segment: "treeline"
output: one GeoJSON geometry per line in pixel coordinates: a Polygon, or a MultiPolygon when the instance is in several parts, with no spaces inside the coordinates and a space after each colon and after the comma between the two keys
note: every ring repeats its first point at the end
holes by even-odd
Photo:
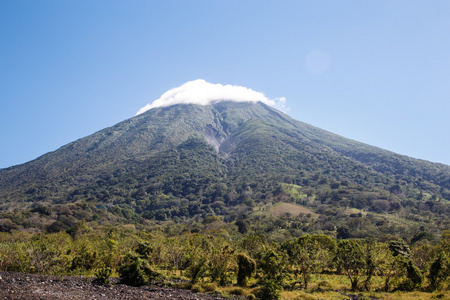
{"type": "MultiPolygon", "coordinates": [[[[213,285],[251,287],[253,292],[262,299],[278,298],[281,290],[296,290],[307,289],[311,284],[313,277],[328,274],[349,278],[347,288],[353,290],[407,291],[420,290],[424,291],[445,290],[450,289],[450,232],[446,230],[435,244],[425,241],[411,245],[400,238],[387,241],[380,241],[373,239],[339,239],[325,235],[305,235],[279,242],[268,241],[264,236],[239,234],[216,217],[210,217],[203,220],[200,232],[192,233],[185,227],[156,227],[150,231],[138,231],[131,225],[91,228],[85,221],[70,230],[51,234],[16,232],[12,234],[4,233],[0,235],[0,270],[55,275],[79,274],[96,276],[98,281],[105,283],[112,274],[119,276],[124,284],[140,285],[167,281],[174,278],[190,280],[189,287],[198,290],[213,285]]],[[[325,280],[315,284],[322,289],[333,286],[325,280]]]]}
{"type": "MultiPolygon", "coordinates": [[[[427,194],[405,183],[393,181],[384,188],[378,187],[367,188],[345,179],[337,180],[330,174],[311,174],[305,171],[294,175],[287,173],[281,175],[267,174],[244,177],[229,177],[225,180],[221,180],[202,169],[198,169],[202,176],[180,170],[178,174],[153,175],[143,172],[135,178],[127,173],[118,173],[114,175],[106,175],[85,190],[73,190],[66,199],[38,202],[30,205],[27,209],[17,210],[7,209],[0,211],[0,231],[7,232],[19,231],[29,228],[50,233],[69,229],[81,220],[106,224],[129,223],[144,229],[146,224],[158,221],[182,223],[204,218],[211,215],[219,216],[228,223],[240,222],[249,226],[243,226],[244,233],[268,233],[283,229],[287,238],[294,238],[304,234],[326,233],[330,234],[338,228],[351,228],[349,235],[341,237],[362,238],[393,234],[409,240],[422,231],[429,232],[438,232],[449,228],[450,222],[448,215],[450,211],[450,203],[439,194],[427,194]],[[291,203],[305,207],[315,214],[317,218],[306,215],[292,215],[276,220],[267,215],[254,213],[277,203],[291,203]]],[[[187,164],[186,168],[197,169],[187,164]]],[[[158,166],[150,170],[161,170],[158,166]]],[[[39,193],[35,189],[29,193],[39,193]]]]}

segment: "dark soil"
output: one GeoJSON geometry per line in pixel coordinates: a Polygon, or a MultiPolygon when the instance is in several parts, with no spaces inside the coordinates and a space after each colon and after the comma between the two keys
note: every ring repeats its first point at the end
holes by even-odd
{"type": "Polygon", "coordinates": [[[43,299],[47,300],[58,299],[78,299],[82,300],[99,299],[166,299],[187,299],[192,300],[196,299],[201,300],[226,299],[222,297],[210,294],[195,294],[188,290],[178,289],[156,286],[149,286],[135,287],[119,284],[119,280],[112,278],[112,285],[106,285],[92,283],[94,279],[80,276],[66,276],[62,277],[54,276],[35,275],[12,272],[6,272],[0,271],[0,299],[43,299]]]}

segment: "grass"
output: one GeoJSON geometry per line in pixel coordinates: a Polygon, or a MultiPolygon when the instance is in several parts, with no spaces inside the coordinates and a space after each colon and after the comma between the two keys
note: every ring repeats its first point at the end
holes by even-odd
{"type": "MultiPolygon", "coordinates": [[[[312,275],[312,277],[307,290],[302,289],[291,291],[286,290],[281,292],[281,299],[288,300],[316,300],[320,299],[327,300],[343,300],[349,298],[344,294],[356,294],[362,296],[361,299],[368,299],[373,298],[387,300],[427,300],[450,299],[450,291],[440,291],[432,293],[419,291],[407,292],[381,292],[384,282],[382,277],[374,277],[371,285],[372,291],[360,291],[354,292],[350,290],[350,281],[346,275],[324,274],[312,275]]],[[[193,285],[191,282],[186,281],[172,284],[171,287],[191,290],[193,293],[216,293],[226,297],[242,296],[250,298],[257,292],[258,288],[231,286],[218,287],[216,283],[198,283],[193,285]]],[[[256,279],[252,278],[248,284],[251,286],[257,283],[256,279]]]]}
{"type": "MultiPolygon", "coordinates": [[[[432,293],[419,291],[407,292],[398,291],[394,292],[381,292],[384,282],[383,278],[375,276],[372,281],[371,287],[373,291],[360,291],[354,292],[350,290],[350,281],[346,275],[324,274],[318,274],[312,276],[308,289],[304,290],[284,291],[281,292],[281,299],[288,300],[316,300],[320,299],[327,300],[343,300],[349,297],[342,294],[355,294],[367,297],[362,299],[368,299],[373,298],[387,300],[427,300],[450,299],[450,291],[437,291],[432,293]]],[[[256,293],[257,288],[230,286],[220,287],[215,283],[198,283],[193,285],[190,281],[172,283],[170,287],[190,290],[196,293],[216,293],[228,297],[232,297],[237,295],[251,298],[256,293]]],[[[251,278],[248,286],[254,286],[257,282],[256,278],[251,278]]],[[[180,274],[175,274],[174,277],[181,277],[180,274]]]]}
{"type": "Polygon", "coordinates": [[[348,297],[334,291],[315,292],[297,291],[283,291],[281,294],[281,299],[288,300],[301,300],[299,299],[306,300],[316,300],[320,299],[327,300],[341,300],[348,299],[348,297]]]}
{"type": "Polygon", "coordinates": [[[349,288],[350,288],[351,284],[347,276],[343,275],[325,274],[322,274],[318,275],[313,275],[311,279],[311,281],[309,285],[309,288],[319,290],[345,290],[349,288]]]}
{"type": "MultiPolygon", "coordinates": [[[[361,299],[369,299],[373,298],[387,300],[427,300],[450,299],[450,291],[424,292],[420,291],[406,292],[397,291],[395,292],[381,292],[384,282],[382,277],[374,277],[371,285],[372,291],[358,291],[354,292],[350,290],[350,283],[347,275],[321,274],[312,276],[308,289],[302,289],[291,291],[286,290],[281,292],[281,300],[342,300],[350,298],[344,294],[356,294],[362,296],[361,299]]],[[[170,287],[190,290],[195,293],[216,293],[225,297],[243,296],[250,300],[256,293],[258,288],[231,286],[218,287],[216,283],[198,283],[193,285],[191,282],[187,282],[172,283],[170,287]]],[[[251,286],[257,283],[256,279],[252,278],[248,284],[251,286]]]]}
{"type": "Polygon", "coordinates": [[[316,216],[316,214],[311,210],[303,206],[295,204],[289,203],[277,203],[270,208],[269,213],[272,217],[279,217],[287,213],[288,213],[294,216],[298,216],[300,214],[311,214],[312,216],[316,216]]]}
{"type": "Polygon", "coordinates": [[[381,292],[353,292],[346,290],[341,293],[336,290],[317,291],[313,289],[309,289],[305,291],[301,290],[297,291],[283,291],[281,294],[281,299],[286,300],[300,300],[298,299],[311,300],[321,299],[326,300],[341,300],[348,299],[348,296],[342,294],[355,294],[359,295],[363,299],[369,299],[398,300],[429,300],[446,299],[450,299],[450,292],[438,292],[432,293],[416,291],[412,292],[395,292],[391,293],[381,292]]]}
{"type": "Polygon", "coordinates": [[[217,290],[217,283],[213,282],[211,283],[207,283],[202,285],[202,287],[205,293],[206,292],[213,292],[217,290]]]}
{"type": "Polygon", "coordinates": [[[380,299],[387,300],[425,300],[446,299],[450,299],[450,292],[444,292],[446,293],[440,292],[431,293],[425,292],[415,291],[413,292],[399,292],[389,293],[375,292],[371,292],[361,293],[364,295],[369,296],[380,299]]]}
{"type": "Polygon", "coordinates": [[[200,284],[196,284],[191,287],[191,291],[194,293],[200,293],[204,291],[201,285],[200,284]]]}
{"type": "Polygon", "coordinates": [[[254,289],[248,288],[239,287],[233,286],[230,286],[226,287],[221,287],[217,289],[223,294],[226,295],[232,295],[247,296],[251,294],[254,294],[254,289]]]}
{"type": "Polygon", "coordinates": [[[354,292],[350,290],[350,283],[348,277],[344,275],[321,274],[312,276],[310,284],[306,290],[284,291],[281,294],[281,299],[289,300],[298,299],[313,300],[317,299],[332,300],[348,299],[348,297],[342,294],[355,294],[363,296],[361,299],[367,299],[374,298],[386,300],[425,300],[450,299],[450,291],[429,293],[420,291],[406,292],[397,291],[395,292],[376,292],[382,289],[384,282],[382,277],[374,277],[371,286],[373,291],[360,291],[354,292]]]}

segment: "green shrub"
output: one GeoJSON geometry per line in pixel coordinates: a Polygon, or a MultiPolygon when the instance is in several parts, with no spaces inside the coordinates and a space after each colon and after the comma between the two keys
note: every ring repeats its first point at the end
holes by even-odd
{"type": "Polygon", "coordinates": [[[112,273],[112,269],[109,267],[102,267],[95,272],[96,279],[93,281],[104,284],[110,284],[109,279],[112,273]]]}
{"type": "Polygon", "coordinates": [[[142,258],[148,258],[153,251],[154,251],[152,246],[150,242],[139,242],[135,250],[135,252],[139,254],[141,257],[142,258]]]}
{"type": "Polygon", "coordinates": [[[271,279],[267,279],[263,280],[257,294],[258,298],[262,299],[263,300],[270,300],[279,299],[280,297],[281,287],[275,280],[271,279]]]}
{"type": "Polygon", "coordinates": [[[122,283],[129,285],[136,286],[140,286],[146,283],[144,268],[145,270],[146,266],[143,260],[137,257],[136,259],[124,264],[119,266],[118,271],[122,283]]]}
{"type": "Polygon", "coordinates": [[[134,252],[128,252],[125,256],[122,263],[117,270],[121,279],[122,283],[134,286],[139,286],[151,283],[157,280],[163,279],[163,276],[158,272],[152,269],[146,259],[142,259],[139,255],[134,252]]]}

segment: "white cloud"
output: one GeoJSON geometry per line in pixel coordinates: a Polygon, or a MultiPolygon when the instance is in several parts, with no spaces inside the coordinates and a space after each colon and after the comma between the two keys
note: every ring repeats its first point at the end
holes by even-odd
{"type": "Polygon", "coordinates": [[[178,104],[193,104],[206,105],[225,100],[239,102],[256,102],[260,101],[268,105],[284,107],[285,99],[284,97],[272,99],[268,99],[264,94],[242,86],[215,84],[209,83],[202,79],[197,79],[199,80],[190,81],[178,87],[173,88],[166,92],[158,99],[140,109],[136,114],[136,116],[156,107],[163,107],[178,104]]]}

